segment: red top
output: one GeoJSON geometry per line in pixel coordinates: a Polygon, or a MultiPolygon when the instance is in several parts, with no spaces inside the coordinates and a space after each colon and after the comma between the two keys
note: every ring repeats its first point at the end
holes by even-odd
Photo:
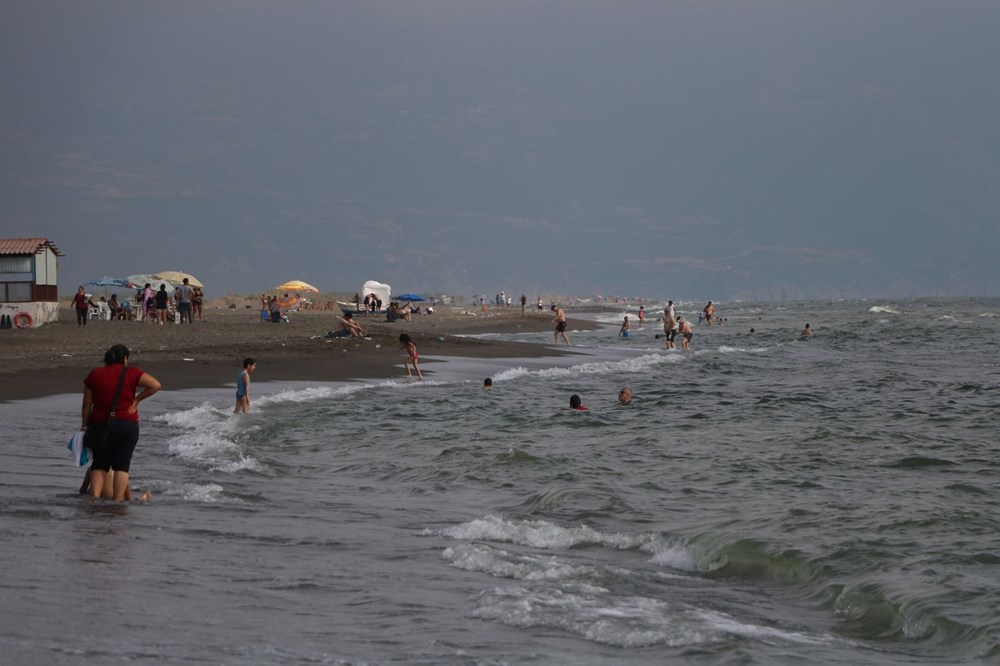
{"type": "MultiPolygon", "coordinates": [[[[121,375],[122,364],[102,365],[92,370],[84,380],[85,386],[91,389],[93,396],[93,407],[90,421],[96,423],[104,423],[110,418],[110,406],[121,375]]],[[[145,372],[140,367],[128,366],[116,412],[115,420],[139,422],[138,411],[129,415],[128,410],[134,399],[139,380],[145,372]]]]}
{"type": "Polygon", "coordinates": [[[89,309],[89,304],[85,294],[82,294],[78,292],[78,293],[74,295],[74,307],[77,309],[89,309]]]}

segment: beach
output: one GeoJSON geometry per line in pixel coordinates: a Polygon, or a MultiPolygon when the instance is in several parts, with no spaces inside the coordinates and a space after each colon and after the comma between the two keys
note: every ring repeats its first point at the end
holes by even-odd
{"type": "MultiPolygon", "coordinates": [[[[82,391],[82,381],[91,368],[102,364],[105,350],[118,342],[130,347],[130,361],[160,380],[165,389],[213,388],[233,383],[245,357],[254,357],[259,364],[253,382],[300,380],[326,382],[353,379],[373,379],[400,376],[402,359],[398,337],[403,331],[413,338],[421,355],[487,358],[552,356],[563,353],[552,345],[483,340],[465,336],[488,333],[544,332],[553,330],[550,311],[471,307],[439,306],[432,315],[411,315],[412,321],[387,322],[384,312],[381,316],[356,317],[367,337],[324,339],[326,333],[339,327],[340,310],[304,310],[291,313],[289,323],[261,322],[258,309],[206,307],[203,320],[190,325],[93,320],[79,328],[70,309],[61,310],[60,319],[32,329],[3,331],[0,340],[0,402],[82,391]]],[[[570,329],[589,330],[597,326],[591,321],[576,319],[570,321],[570,329]]],[[[425,375],[434,376],[434,361],[420,363],[425,375]]]]}
{"type": "MultiPolygon", "coordinates": [[[[631,305],[569,308],[571,348],[554,346],[549,313],[442,310],[404,325],[360,321],[372,340],[323,341],[337,316],[328,312],[293,313],[290,324],[262,323],[257,312],[206,312],[207,323],[158,327],[126,322],[65,323],[1,335],[7,402],[0,402],[0,554],[6,574],[0,584],[0,649],[9,663],[436,664],[870,664],[995,663],[1000,656],[1000,550],[997,433],[1000,368],[992,361],[1000,334],[1000,299],[925,299],[902,302],[720,303],[724,326],[696,326],[691,351],[666,350],[656,321],[635,327],[627,340],[616,333],[631,305]],[[133,347],[135,363],[163,381],[165,388],[140,406],[140,435],[129,473],[134,492],[153,494],[150,502],[116,503],[78,495],[83,469],[72,462],[66,442],[79,425],[82,379],[114,341],[133,347]],[[250,414],[233,414],[235,376],[246,355],[258,359],[250,414]],[[399,332],[415,337],[426,380],[405,380],[399,332]],[[617,401],[623,385],[634,391],[631,405],[617,401]],[[579,395],[588,411],[569,409],[570,396],[579,395]],[[95,588],[107,612],[94,612],[95,588]],[[815,334],[800,338],[805,321],[815,334]]],[[[701,303],[679,303],[678,313],[696,320],[701,303]]]]}

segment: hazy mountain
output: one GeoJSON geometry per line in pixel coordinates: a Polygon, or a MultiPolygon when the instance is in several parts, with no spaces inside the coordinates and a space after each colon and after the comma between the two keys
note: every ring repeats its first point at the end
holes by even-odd
{"type": "Polygon", "coordinates": [[[63,250],[62,291],[90,277],[170,269],[194,272],[216,293],[259,291],[296,277],[329,289],[353,290],[366,278],[381,279],[402,290],[616,293],[679,298],[777,298],[990,294],[1000,291],[996,254],[1000,246],[1000,73],[1000,4],[988,2],[896,0],[872,2],[585,2],[569,1],[173,2],[6,2],[0,6],[0,229],[3,236],[47,236],[63,250]]]}

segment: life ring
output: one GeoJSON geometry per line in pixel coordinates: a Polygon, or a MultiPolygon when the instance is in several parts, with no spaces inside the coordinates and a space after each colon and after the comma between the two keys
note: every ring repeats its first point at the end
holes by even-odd
{"type": "Polygon", "coordinates": [[[21,311],[13,316],[13,323],[17,329],[26,329],[32,327],[33,321],[31,314],[25,311],[21,311]]]}

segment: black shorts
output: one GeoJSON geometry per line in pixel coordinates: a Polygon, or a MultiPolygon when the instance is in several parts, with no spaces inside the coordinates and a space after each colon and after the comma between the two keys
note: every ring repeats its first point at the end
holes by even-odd
{"type": "Polygon", "coordinates": [[[676,330],[672,329],[666,332],[666,339],[672,343],[675,339],[677,332],[676,330]]]}
{"type": "Polygon", "coordinates": [[[565,332],[566,330],[566,322],[557,322],[555,330],[558,333],[565,332]]]}
{"type": "Polygon", "coordinates": [[[129,472],[131,459],[139,437],[139,423],[132,421],[115,421],[112,425],[109,433],[106,446],[92,448],[93,460],[92,465],[93,469],[104,471],[115,470],[115,471],[129,472]]]}

